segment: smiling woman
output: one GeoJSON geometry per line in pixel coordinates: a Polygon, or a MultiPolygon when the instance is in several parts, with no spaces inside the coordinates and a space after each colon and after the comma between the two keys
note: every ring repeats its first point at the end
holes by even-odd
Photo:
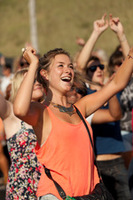
{"type": "MultiPolygon", "coordinates": [[[[67,195],[72,196],[80,196],[90,194],[93,190],[99,181],[98,173],[94,164],[94,158],[93,153],[87,131],[77,112],[72,112],[70,116],[67,111],[74,106],[67,102],[67,92],[70,91],[74,80],[74,72],[71,59],[68,53],[62,49],[54,49],[45,54],[39,61],[36,55],[36,50],[28,46],[23,55],[29,64],[29,69],[18,91],[14,104],[14,112],[17,117],[32,125],[37,137],[38,142],[36,148],[36,153],[39,160],[44,167],[50,169],[53,178],[63,188],[67,195]],[[38,79],[44,86],[47,90],[45,101],[41,104],[38,102],[31,102],[31,97],[36,71],[38,74],[38,79]],[[55,104],[61,106],[61,108],[65,108],[63,112],[55,106],[55,104]]],[[[94,94],[85,96],[75,103],[75,106],[78,107],[84,117],[88,116],[94,112],[116,93],[124,87],[127,83],[133,70],[133,59],[128,57],[127,57],[115,77],[107,86],[102,88],[101,90],[94,94]]],[[[62,199],[55,187],[53,181],[49,179],[43,169],[38,187],[37,196],[43,200],[48,196],[48,199],[62,199]]],[[[88,126],[92,137],[92,130],[88,122],[88,126]]],[[[133,56],[133,47],[130,51],[130,55],[133,56]]]]}

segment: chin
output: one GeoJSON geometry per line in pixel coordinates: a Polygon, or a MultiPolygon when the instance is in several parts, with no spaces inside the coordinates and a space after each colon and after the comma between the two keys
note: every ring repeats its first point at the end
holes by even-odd
{"type": "Polygon", "coordinates": [[[64,92],[69,92],[71,89],[71,87],[64,87],[63,90],[64,88],[64,92]]]}
{"type": "Polygon", "coordinates": [[[36,101],[37,102],[41,100],[42,98],[43,100],[43,96],[41,95],[39,95],[34,97],[33,96],[32,101],[36,101]]]}

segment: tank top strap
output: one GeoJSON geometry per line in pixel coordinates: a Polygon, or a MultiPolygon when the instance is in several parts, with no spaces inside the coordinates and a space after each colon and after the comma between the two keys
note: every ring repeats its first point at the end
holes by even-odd
{"type": "Polygon", "coordinates": [[[25,124],[25,122],[23,121],[21,121],[21,129],[26,129],[25,124]]]}

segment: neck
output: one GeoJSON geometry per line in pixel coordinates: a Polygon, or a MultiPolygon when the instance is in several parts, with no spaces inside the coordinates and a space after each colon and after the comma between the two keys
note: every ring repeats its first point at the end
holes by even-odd
{"type": "Polygon", "coordinates": [[[55,102],[50,102],[51,105],[55,108],[59,110],[60,112],[68,114],[70,116],[71,116],[76,113],[76,111],[72,104],[68,107],[63,106],[59,104],[53,103],[55,102]]]}
{"type": "Polygon", "coordinates": [[[50,92],[47,93],[46,101],[44,102],[50,102],[48,103],[52,102],[56,104],[63,105],[61,106],[70,107],[68,106],[72,105],[67,103],[67,99],[65,95],[62,95],[57,93],[54,95],[50,92]]]}

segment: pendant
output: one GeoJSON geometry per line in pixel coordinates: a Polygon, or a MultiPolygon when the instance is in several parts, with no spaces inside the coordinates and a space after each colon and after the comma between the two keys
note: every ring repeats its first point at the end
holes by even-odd
{"type": "Polygon", "coordinates": [[[70,115],[70,116],[74,114],[75,112],[76,114],[76,111],[74,107],[73,106],[72,104],[70,107],[66,107],[52,102],[51,103],[54,107],[59,109],[60,112],[66,113],[70,115]]]}

